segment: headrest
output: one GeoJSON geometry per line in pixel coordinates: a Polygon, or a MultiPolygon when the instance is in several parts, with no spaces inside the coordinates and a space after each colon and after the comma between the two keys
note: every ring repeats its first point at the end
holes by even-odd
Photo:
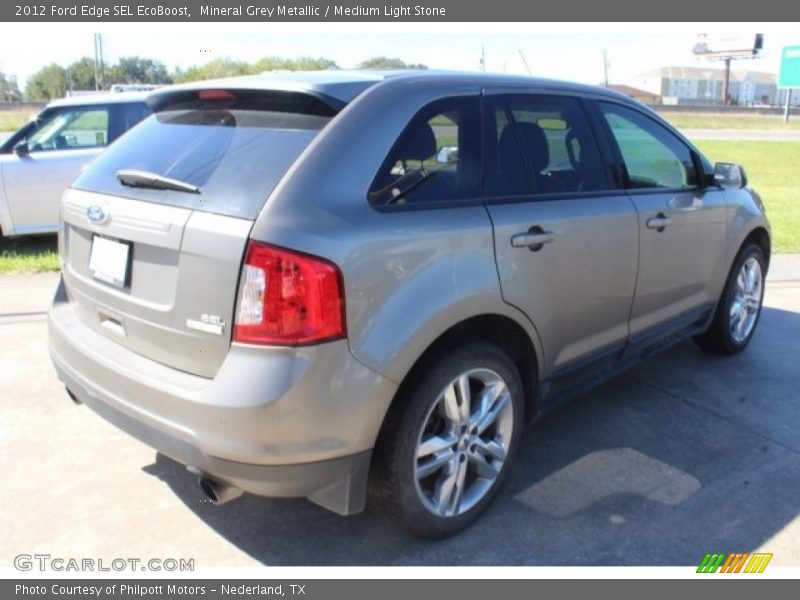
{"type": "Polygon", "coordinates": [[[422,161],[436,154],[437,150],[437,145],[435,135],[431,126],[427,123],[420,123],[404,135],[400,146],[397,152],[397,160],[417,160],[422,161]]]}
{"type": "Polygon", "coordinates": [[[535,173],[539,173],[550,164],[549,147],[546,135],[541,127],[533,123],[527,122],[518,122],[517,125],[525,147],[527,150],[535,173]]]}

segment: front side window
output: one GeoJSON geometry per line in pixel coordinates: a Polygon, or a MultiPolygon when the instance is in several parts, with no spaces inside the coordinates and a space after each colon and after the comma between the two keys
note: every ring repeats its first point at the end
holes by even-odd
{"type": "Polygon", "coordinates": [[[455,97],[436,101],[423,108],[411,121],[399,137],[383,164],[370,189],[369,196],[371,204],[379,205],[426,204],[479,198],[481,179],[481,144],[480,105],[478,97],[455,97]]]}
{"type": "Polygon", "coordinates": [[[32,152],[102,147],[108,144],[109,116],[109,110],[105,107],[68,107],[46,112],[37,119],[36,125],[27,138],[28,149],[32,152]]]}
{"type": "Polygon", "coordinates": [[[632,189],[661,188],[689,188],[698,186],[698,178],[691,151],[682,141],[656,122],[635,110],[609,103],[600,103],[602,112],[620,151],[627,174],[627,186],[632,189]]]}

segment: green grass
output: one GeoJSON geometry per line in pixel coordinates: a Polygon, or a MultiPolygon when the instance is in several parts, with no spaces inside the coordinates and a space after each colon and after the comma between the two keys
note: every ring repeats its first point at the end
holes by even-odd
{"type": "Polygon", "coordinates": [[[800,116],[791,115],[788,124],[783,124],[783,115],[767,115],[733,114],[690,112],[661,112],[661,116],[679,129],[740,129],[751,130],[755,129],[774,130],[800,130],[800,116]]]}
{"type": "Polygon", "coordinates": [[[46,236],[31,236],[19,238],[0,238],[0,274],[21,273],[29,273],[49,271],[58,271],[60,267],[57,251],[57,238],[53,235],[46,236]]]}
{"type": "Polygon", "coordinates": [[[749,184],[759,192],[766,206],[767,214],[773,228],[773,251],[780,253],[800,253],[800,166],[800,141],[734,141],[700,140],[695,143],[712,162],[735,162],[744,166],[748,176],[749,184]]]}
{"type": "Polygon", "coordinates": [[[28,121],[34,114],[34,111],[0,111],[0,131],[15,131],[28,121]]]}

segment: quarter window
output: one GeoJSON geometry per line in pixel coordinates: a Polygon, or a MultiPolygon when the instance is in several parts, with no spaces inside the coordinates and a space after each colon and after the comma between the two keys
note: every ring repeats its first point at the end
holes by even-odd
{"type": "Polygon", "coordinates": [[[478,97],[456,97],[436,101],[423,108],[411,121],[399,137],[383,164],[370,189],[369,196],[371,203],[379,205],[426,204],[479,198],[481,178],[481,143],[480,105],[478,97]]]}
{"type": "Polygon", "coordinates": [[[696,187],[699,182],[690,149],[678,138],[656,122],[636,111],[614,104],[600,103],[602,112],[620,151],[627,173],[627,186],[634,189],[651,188],[683,188],[696,187]]]}

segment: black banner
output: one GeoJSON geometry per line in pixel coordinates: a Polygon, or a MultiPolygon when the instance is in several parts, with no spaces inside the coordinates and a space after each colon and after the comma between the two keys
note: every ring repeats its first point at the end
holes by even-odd
{"type": "Polygon", "coordinates": [[[760,0],[757,4],[735,3],[719,0],[700,3],[681,0],[666,2],[642,2],[638,0],[573,0],[569,2],[523,2],[519,0],[412,0],[408,2],[390,2],[371,0],[308,0],[296,3],[262,0],[253,1],[225,0],[161,0],[157,2],[106,3],[75,0],[19,0],[0,4],[0,21],[53,22],[76,21],[117,22],[157,21],[190,22],[497,22],[609,21],[732,22],[770,21],[784,22],[798,19],[800,4],[777,0],[760,0]]]}

